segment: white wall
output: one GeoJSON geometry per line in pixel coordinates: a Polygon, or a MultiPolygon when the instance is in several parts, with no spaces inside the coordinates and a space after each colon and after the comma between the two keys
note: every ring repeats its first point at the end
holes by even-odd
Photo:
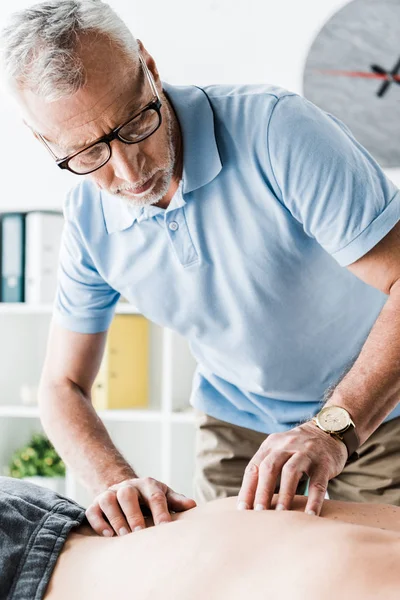
{"type": "MultiPolygon", "coordinates": [[[[273,0],[203,0],[195,3],[189,0],[154,0],[150,3],[127,0],[110,0],[111,4],[130,26],[134,34],[139,37],[156,60],[162,79],[175,84],[199,84],[234,82],[267,82],[277,84],[296,92],[301,92],[302,71],[308,49],[322,25],[333,13],[346,3],[341,0],[273,0]]],[[[74,176],[56,168],[47,153],[21,124],[13,106],[2,96],[0,100],[2,143],[0,150],[2,181],[0,196],[0,210],[40,207],[60,208],[65,193],[75,180],[74,176]],[[22,162],[30,155],[30,164],[22,167],[22,162]]],[[[0,26],[10,12],[34,4],[24,0],[0,4],[0,26]]],[[[400,186],[400,169],[386,172],[400,186]]]]}

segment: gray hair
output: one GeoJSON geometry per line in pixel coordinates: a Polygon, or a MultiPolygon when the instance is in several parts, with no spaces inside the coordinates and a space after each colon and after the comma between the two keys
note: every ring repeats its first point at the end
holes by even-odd
{"type": "Polygon", "coordinates": [[[72,95],[84,86],[87,78],[84,66],[77,50],[80,34],[92,32],[103,35],[116,44],[125,53],[137,58],[139,49],[137,41],[126,25],[110,6],[100,0],[49,0],[13,14],[10,21],[1,33],[0,41],[4,74],[11,85],[30,90],[50,102],[72,95]]]}

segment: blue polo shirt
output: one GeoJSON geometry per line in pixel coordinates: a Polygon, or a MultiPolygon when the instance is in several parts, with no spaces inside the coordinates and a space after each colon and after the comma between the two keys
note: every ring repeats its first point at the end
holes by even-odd
{"type": "MultiPolygon", "coordinates": [[[[343,123],[294,93],[270,85],[190,87],[163,86],[178,116],[183,136],[184,161],[182,182],[167,209],[155,207],[134,208],[83,179],[65,201],[65,226],[60,258],[59,283],[53,318],[63,327],[77,332],[94,333],[108,329],[120,294],[125,297],[153,322],[177,331],[187,339],[198,365],[194,378],[190,403],[216,418],[267,433],[287,430],[317,412],[326,389],[336,383],[358,354],[387,297],[355,277],[345,268],[375,246],[400,219],[400,192],[343,123]]],[[[400,415],[399,404],[389,417],[400,415]]]]}

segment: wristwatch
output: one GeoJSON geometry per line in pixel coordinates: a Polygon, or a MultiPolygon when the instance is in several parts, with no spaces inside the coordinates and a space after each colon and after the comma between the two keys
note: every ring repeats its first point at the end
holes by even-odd
{"type": "Polygon", "coordinates": [[[343,442],[347,448],[348,454],[348,462],[352,462],[358,458],[357,450],[361,444],[353,421],[348,411],[340,406],[331,405],[323,408],[312,420],[320,429],[343,442]]]}

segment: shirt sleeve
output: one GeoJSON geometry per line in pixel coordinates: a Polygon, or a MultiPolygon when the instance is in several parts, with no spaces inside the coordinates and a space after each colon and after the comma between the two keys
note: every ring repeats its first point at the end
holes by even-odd
{"type": "Polygon", "coordinates": [[[115,290],[101,277],[91,257],[88,245],[71,202],[72,191],[67,198],[64,207],[64,226],[60,251],[58,271],[58,283],[53,313],[54,321],[67,329],[81,333],[95,333],[107,330],[113,318],[116,303],[121,295],[115,290]]]}
{"type": "Polygon", "coordinates": [[[268,149],[274,189],[280,201],[302,225],[306,234],[312,237],[343,266],[351,264],[369,251],[389,232],[400,219],[400,192],[369,153],[354,137],[349,129],[338,119],[320,109],[302,97],[294,94],[280,97],[275,104],[270,117],[268,129],[268,149]]]}

